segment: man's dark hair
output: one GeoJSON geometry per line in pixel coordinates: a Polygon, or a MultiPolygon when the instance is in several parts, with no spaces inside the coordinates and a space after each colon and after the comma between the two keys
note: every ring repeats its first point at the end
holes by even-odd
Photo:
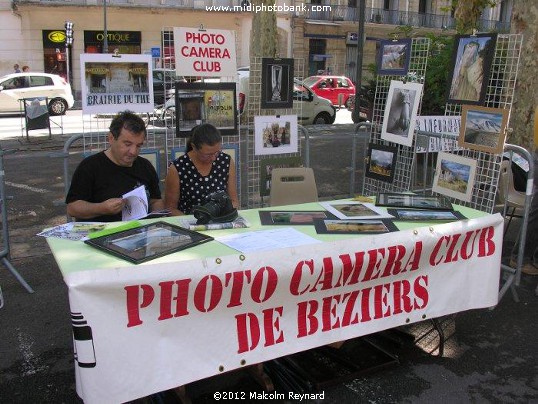
{"type": "Polygon", "coordinates": [[[218,128],[209,123],[205,123],[194,127],[191,131],[191,135],[187,145],[187,149],[186,152],[188,152],[195,147],[199,150],[205,145],[213,146],[214,145],[222,142],[222,137],[218,128]]]}
{"type": "Polygon", "coordinates": [[[139,133],[143,132],[146,138],[147,133],[145,124],[141,117],[129,111],[124,111],[117,114],[113,119],[110,125],[109,130],[112,134],[116,141],[120,135],[122,129],[125,129],[133,133],[139,133]]]}

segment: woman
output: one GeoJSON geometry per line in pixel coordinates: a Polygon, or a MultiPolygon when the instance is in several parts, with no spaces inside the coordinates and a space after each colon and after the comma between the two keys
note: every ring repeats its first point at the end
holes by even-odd
{"type": "Polygon", "coordinates": [[[192,214],[192,208],[196,205],[203,205],[208,194],[218,191],[227,191],[235,209],[239,206],[237,190],[235,163],[231,156],[221,151],[222,138],[218,129],[210,124],[206,123],[193,128],[190,139],[188,140],[186,153],[170,163],[165,181],[165,207],[171,210],[172,215],[192,214]]]}

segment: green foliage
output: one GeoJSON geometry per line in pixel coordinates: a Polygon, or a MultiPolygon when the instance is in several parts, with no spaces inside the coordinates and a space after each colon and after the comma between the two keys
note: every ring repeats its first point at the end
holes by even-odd
{"type": "Polygon", "coordinates": [[[449,75],[452,70],[451,59],[454,41],[454,36],[442,35],[428,34],[427,36],[430,40],[430,50],[427,65],[422,102],[421,115],[444,115],[444,109],[446,102],[449,83],[449,75]]]}

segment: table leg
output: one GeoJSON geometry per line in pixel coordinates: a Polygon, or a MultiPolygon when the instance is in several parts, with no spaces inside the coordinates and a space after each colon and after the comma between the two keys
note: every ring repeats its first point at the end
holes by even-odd
{"type": "Polygon", "coordinates": [[[263,367],[263,362],[258,364],[254,365],[248,367],[247,370],[249,373],[256,381],[259,384],[268,392],[274,391],[274,385],[270,377],[264,372],[263,367]]]}

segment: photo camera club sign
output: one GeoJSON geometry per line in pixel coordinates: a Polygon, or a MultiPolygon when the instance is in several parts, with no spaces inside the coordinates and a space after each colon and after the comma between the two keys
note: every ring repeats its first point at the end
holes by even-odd
{"type": "Polygon", "coordinates": [[[178,75],[186,76],[219,77],[236,75],[236,65],[235,32],[226,30],[209,30],[197,28],[191,28],[179,27],[174,29],[174,42],[176,62],[176,71],[178,75]]]}

